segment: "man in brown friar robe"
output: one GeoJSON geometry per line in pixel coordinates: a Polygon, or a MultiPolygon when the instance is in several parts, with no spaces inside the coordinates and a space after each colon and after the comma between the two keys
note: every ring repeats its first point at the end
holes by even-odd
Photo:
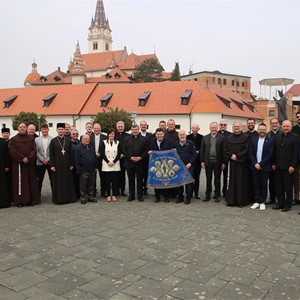
{"type": "Polygon", "coordinates": [[[10,207],[11,199],[10,195],[11,195],[10,186],[9,179],[10,181],[9,173],[11,166],[11,160],[9,154],[8,146],[8,142],[2,138],[0,138],[0,208],[10,207]]]}
{"type": "Polygon", "coordinates": [[[241,131],[241,122],[233,122],[233,134],[227,137],[227,141],[225,145],[225,158],[229,163],[229,180],[226,193],[226,201],[228,206],[236,205],[241,207],[248,204],[248,151],[249,137],[241,131]]]}
{"type": "Polygon", "coordinates": [[[70,139],[64,136],[65,123],[57,123],[57,130],[58,136],[52,139],[49,146],[50,160],[50,165],[52,173],[52,202],[56,204],[62,204],[66,203],[75,202],[75,190],[74,190],[72,170],[74,165],[74,160],[72,147],[70,139]]]}
{"type": "Polygon", "coordinates": [[[20,123],[18,126],[18,134],[11,138],[9,145],[9,152],[12,159],[12,199],[15,204],[19,207],[23,207],[25,205],[33,205],[40,202],[39,192],[36,174],[36,168],[35,163],[37,155],[36,146],[33,136],[27,135],[27,127],[25,123],[20,123]]]}

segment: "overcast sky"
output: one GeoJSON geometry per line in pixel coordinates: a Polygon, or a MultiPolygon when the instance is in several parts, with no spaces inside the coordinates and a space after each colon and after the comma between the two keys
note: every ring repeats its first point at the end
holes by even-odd
{"type": "MultiPolygon", "coordinates": [[[[104,0],[104,7],[112,30],[113,50],[119,50],[127,46],[128,53],[145,54],[155,52],[166,71],[172,71],[177,60],[179,62],[181,74],[187,74],[190,68],[195,72],[219,70],[224,73],[243,75],[252,77],[252,92],[259,94],[259,80],[266,78],[282,77],[295,79],[295,83],[300,83],[300,67],[299,58],[300,54],[299,22],[300,0],[269,1],[241,0],[236,1],[168,0],[104,0]]],[[[70,58],[73,54],[78,39],[82,53],[87,53],[87,37],[91,19],[96,7],[96,0],[0,0],[1,73],[0,88],[15,87],[22,87],[26,75],[31,72],[31,65],[34,59],[38,66],[38,72],[42,75],[47,75],[59,67],[66,72],[70,58]]]]}

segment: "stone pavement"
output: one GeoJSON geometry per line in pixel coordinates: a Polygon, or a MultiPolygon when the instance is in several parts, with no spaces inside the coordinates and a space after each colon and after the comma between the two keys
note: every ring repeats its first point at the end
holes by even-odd
{"type": "MultiPolygon", "coordinates": [[[[153,203],[154,196],[147,196],[143,204],[136,201],[128,203],[125,197],[120,197],[117,203],[107,203],[102,197],[98,203],[89,203],[85,206],[78,203],[60,206],[52,205],[49,187],[44,189],[43,205],[33,207],[0,209],[0,299],[8,300],[13,299],[49,300],[76,299],[86,300],[97,299],[127,300],[132,299],[229,299],[300,299],[300,218],[297,206],[287,213],[275,211],[268,207],[266,211],[252,210],[248,207],[240,208],[229,208],[224,205],[224,200],[220,203],[193,200],[191,205],[168,203],[153,203]]],[[[204,196],[204,188],[202,183],[202,196],[204,196]]]]}

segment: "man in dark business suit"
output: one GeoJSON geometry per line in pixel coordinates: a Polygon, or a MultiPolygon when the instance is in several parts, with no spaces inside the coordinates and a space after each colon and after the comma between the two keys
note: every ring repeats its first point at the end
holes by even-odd
{"type": "Polygon", "coordinates": [[[200,199],[199,192],[200,178],[201,170],[200,151],[201,144],[203,137],[204,136],[198,133],[200,129],[199,125],[194,123],[191,127],[191,134],[187,135],[187,140],[190,140],[194,142],[196,149],[197,156],[194,165],[193,175],[194,181],[193,187],[194,195],[195,199],[200,199]]]}
{"type": "MultiPolygon", "coordinates": [[[[227,138],[232,134],[231,132],[227,130],[227,120],[225,119],[221,119],[219,123],[219,128],[218,133],[224,136],[225,142],[226,145],[227,138]]],[[[225,167],[222,172],[223,176],[223,185],[222,192],[224,198],[226,193],[227,187],[228,167],[228,164],[226,162],[225,167]]]]}
{"type": "Polygon", "coordinates": [[[124,166],[127,170],[127,173],[129,181],[129,196],[127,200],[128,202],[135,200],[135,180],[137,180],[137,195],[140,202],[144,201],[143,194],[143,174],[144,168],[143,161],[146,159],[148,150],[148,140],[144,137],[139,134],[139,125],[131,125],[131,135],[124,139],[123,149],[123,153],[125,157],[124,166]]]}
{"type": "Polygon", "coordinates": [[[254,190],[254,199],[255,203],[250,207],[253,209],[260,208],[260,210],[265,210],[266,207],[265,204],[267,196],[267,186],[269,175],[272,170],[271,160],[273,152],[273,141],[271,137],[266,136],[267,126],[263,123],[258,126],[258,137],[250,140],[249,150],[250,168],[252,175],[253,184],[254,190]]]}
{"type": "MultiPolygon", "coordinates": [[[[147,156],[145,160],[143,160],[143,193],[144,195],[148,195],[147,189],[148,191],[147,184],[148,171],[149,157],[147,153],[147,156]]],[[[140,122],[140,135],[146,138],[149,144],[151,139],[153,138],[153,134],[148,132],[147,133],[148,127],[147,121],[143,120],[141,121],[140,122]]]]}
{"type": "Polygon", "coordinates": [[[200,151],[201,167],[205,169],[206,173],[206,194],[204,202],[211,200],[212,186],[212,177],[214,172],[214,181],[215,189],[214,194],[215,202],[220,202],[220,198],[221,194],[220,189],[220,184],[221,170],[225,168],[224,149],[224,137],[217,132],[218,128],[218,122],[210,122],[210,134],[204,136],[202,142],[200,151]]]}
{"type": "Polygon", "coordinates": [[[281,211],[286,212],[290,210],[292,205],[293,199],[293,176],[296,168],[299,162],[299,138],[296,134],[292,132],[292,124],[289,120],[285,120],[282,124],[282,132],[274,138],[274,151],[272,161],[272,167],[275,171],[275,175],[276,193],[278,201],[276,205],[271,208],[276,209],[281,209],[281,211]]]}
{"type": "MultiPolygon", "coordinates": [[[[165,133],[163,129],[161,128],[157,128],[155,132],[155,138],[151,140],[149,148],[149,153],[150,155],[152,150],[156,151],[160,151],[169,150],[174,148],[174,144],[168,139],[165,138],[165,133]]],[[[160,194],[164,194],[164,200],[167,204],[169,201],[169,189],[161,189],[163,190],[158,189],[154,189],[155,193],[155,198],[154,202],[156,203],[160,201],[160,194]]]]}

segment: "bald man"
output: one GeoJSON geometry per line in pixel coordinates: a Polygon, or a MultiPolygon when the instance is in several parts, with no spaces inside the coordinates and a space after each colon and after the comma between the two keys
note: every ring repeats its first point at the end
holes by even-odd
{"type": "Polygon", "coordinates": [[[282,132],[274,138],[274,151],[272,168],[275,170],[275,181],[276,193],[278,201],[272,208],[276,210],[281,209],[281,211],[286,212],[290,210],[292,205],[293,199],[293,179],[295,170],[299,162],[299,138],[296,134],[292,132],[292,124],[289,120],[285,120],[282,124],[282,132]]]}

